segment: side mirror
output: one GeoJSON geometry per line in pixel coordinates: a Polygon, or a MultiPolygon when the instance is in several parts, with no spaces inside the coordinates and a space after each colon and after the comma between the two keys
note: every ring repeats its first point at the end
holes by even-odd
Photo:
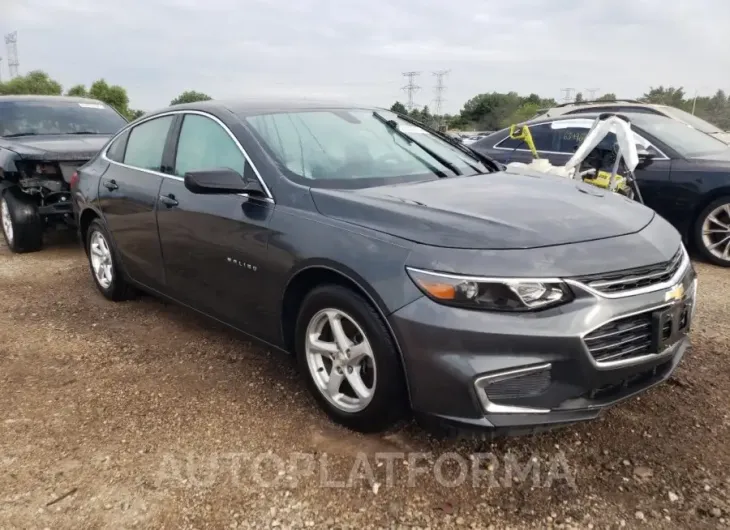
{"type": "Polygon", "coordinates": [[[231,194],[248,193],[252,195],[263,195],[264,192],[260,183],[257,179],[253,179],[242,177],[237,171],[230,169],[215,169],[213,170],[201,170],[188,172],[184,176],[184,183],[186,188],[193,193],[198,194],[231,194]]]}
{"type": "Polygon", "coordinates": [[[641,170],[645,169],[651,165],[653,161],[655,155],[646,150],[644,147],[637,144],[637,151],[639,162],[636,167],[636,169],[641,170]]]}

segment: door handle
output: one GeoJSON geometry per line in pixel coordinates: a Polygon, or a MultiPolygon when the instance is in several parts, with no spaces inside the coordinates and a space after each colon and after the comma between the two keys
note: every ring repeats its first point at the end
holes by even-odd
{"type": "Polygon", "coordinates": [[[112,191],[118,189],[119,187],[115,180],[110,180],[106,181],[102,184],[109,190],[112,191]]]}
{"type": "Polygon", "coordinates": [[[174,198],[176,197],[172,194],[167,194],[169,195],[160,195],[159,198],[160,202],[169,208],[173,207],[178,205],[180,203],[174,198]]]}

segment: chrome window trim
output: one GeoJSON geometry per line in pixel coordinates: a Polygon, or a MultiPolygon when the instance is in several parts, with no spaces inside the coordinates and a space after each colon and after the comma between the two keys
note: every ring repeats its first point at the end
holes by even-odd
{"type": "MultiPolygon", "coordinates": [[[[109,142],[101,153],[102,159],[113,164],[130,169],[144,172],[150,174],[184,182],[184,178],[148,169],[140,168],[112,160],[107,155],[107,151],[120,135],[148,121],[159,118],[181,114],[192,114],[206,117],[217,123],[228,135],[234,142],[244,157],[246,161],[252,168],[256,176],[263,188],[266,194],[266,198],[258,198],[272,203],[276,203],[269,188],[261,176],[257,168],[239,141],[226,125],[219,119],[215,116],[206,112],[194,110],[174,110],[143,118],[129,125],[118,132],[109,142]]],[[[244,193],[236,195],[249,197],[249,194],[244,193]]]]}
{"type": "MultiPolygon", "coordinates": [[[[635,135],[642,139],[646,144],[656,150],[661,156],[653,158],[653,161],[670,160],[670,158],[661,150],[641,135],[633,131],[635,135]]],[[[531,152],[529,149],[517,148],[500,147],[500,144],[510,139],[509,135],[493,145],[493,149],[508,151],[531,152]]],[[[552,154],[557,155],[572,155],[572,153],[543,150],[537,149],[538,153],[552,154]]],[[[552,120],[554,121],[544,122],[535,125],[535,127],[543,125],[549,125],[558,121],[568,121],[566,120],[552,120]]],[[[574,119],[586,119],[584,118],[571,118],[574,119]]]]}
{"type": "Polygon", "coordinates": [[[495,414],[546,414],[552,411],[549,409],[545,409],[496,404],[489,400],[486,389],[490,384],[515,377],[526,375],[530,373],[543,371],[551,369],[551,363],[545,363],[539,365],[501,371],[487,374],[479,377],[473,382],[480,401],[486,413],[495,414]]]}
{"type": "Polygon", "coordinates": [[[607,293],[601,292],[579,281],[568,278],[563,281],[574,287],[577,287],[595,296],[610,299],[617,299],[646,294],[674,287],[682,278],[686,273],[690,265],[690,259],[685,247],[682,244],[682,261],[674,275],[667,281],[636,289],[614,293],[607,293]]]}

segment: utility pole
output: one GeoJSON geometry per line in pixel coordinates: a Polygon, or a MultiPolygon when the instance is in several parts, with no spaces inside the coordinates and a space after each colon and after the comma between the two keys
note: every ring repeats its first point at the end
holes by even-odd
{"type": "Polygon", "coordinates": [[[443,95],[446,88],[444,84],[444,79],[450,72],[450,70],[441,70],[431,73],[436,77],[435,94],[435,114],[437,118],[439,129],[442,124],[442,108],[444,100],[443,95]]]}
{"type": "Polygon", "coordinates": [[[9,34],[5,35],[5,41],[7,49],[9,74],[11,79],[17,77],[19,74],[19,65],[17,49],[17,31],[16,31],[9,34]]]}
{"type": "Polygon", "coordinates": [[[575,88],[562,88],[561,91],[564,95],[562,100],[566,103],[570,103],[574,100],[573,93],[575,92],[575,88]]]}
{"type": "Polygon", "coordinates": [[[2,81],[2,57],[0,57],[0,84],[2,81]]]}
{"type": "Polygon", "coordinates": [[[594,101],[596,96],[596,93],[601,89],[599,88],[589,88],[585,89],[588,94],[588,101],[594,101]]]}
{"type": "Polygon", "coordinates": [[[414,71],[409,72],[404,72],[402,75],[408,79],[408,82],[402,89],[406,91],[408,97],[406,106],[409,111],[412,111],[415,106],[414,100],[413,96],[421,87],[415,84],[415,78],[420,75],[420,72],[414,71]]]}

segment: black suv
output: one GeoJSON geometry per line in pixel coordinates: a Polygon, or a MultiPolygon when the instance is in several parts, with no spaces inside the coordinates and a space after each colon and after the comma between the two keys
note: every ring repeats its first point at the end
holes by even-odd
{"type": "Polygon", "coordinates": [[[8,247],[14,252],[31,252],[42,248],[44,231],[49,227],[74,223],[70,198],[70,181],[76,169],[92,158],[114,133],[126,125],[127,120],[106,104],[92,99],[55,96],[2,96],[0,100],[0,225],[8,247]]]}

